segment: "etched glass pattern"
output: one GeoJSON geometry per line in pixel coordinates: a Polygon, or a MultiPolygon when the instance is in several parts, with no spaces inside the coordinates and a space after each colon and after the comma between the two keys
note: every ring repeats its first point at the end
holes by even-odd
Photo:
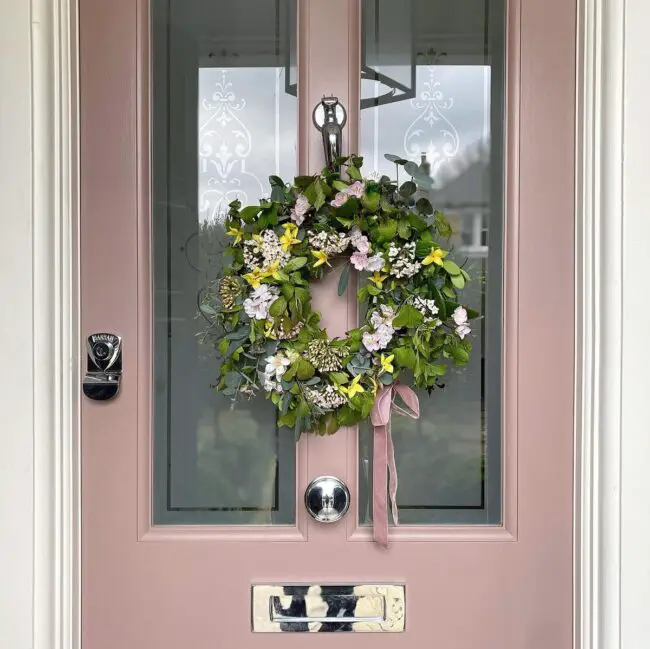
{"type": "MultiPolygon", "coordinates": [[[[392,62],[415,61],[415,85],[413,98],[391,103],[381,103],[361,111],[361,150],[366,168],[395,178],[396,166],[383,158],[388,152],[419,163],[426,160],[435,184],[426,197],[449,218],[455,233],[450,242],[453,258],[475,278],[462,299],[485,316],[473,324],[473,352],[469,365],[463,368],[450,367],[441,390],[420,391],[421,419],[393,416],[392,421],[399,485],[397,497],[401,524],[473,523],[501,523],[501,295],[503,208],[503,175],[502,152],[503,126],[504,8],[502,3],[483,0],[459,0],[454,3],[424,1],[375,0],[363,3],[372,13],[373,21],[364,20],[366,59],[379,62],[389,77],[392,62]],[[396,12],[406,11],[405,3],[412,15],[410,35],[383,43],[383,25],[396,12]]],[[[372,430],[365,424],[360,431],[360,522],[371,523],[372,430]]],[[[377,85],[375,97],[381,97],[382,89],[377,85]]],[[[372,90],[366,81],[366,95],[372,90]]]]}
{"type": "Polygon", "coordinates": [[[222,223],[230,201],[254,202],[264,195],[271,173],[290,178],[296,173],[297,99],[286,91],[285,73],[295,38],[295,1],[241,0],[160,0],[153,3],[153,127],[152,131],[154,310],[154,524],[293,524],[295,520],[295,446],[292,432],[277,430],[274,405],[260,396],[236,405],[212,388],[218,368],[213,350],[202,344],[200,335],[206,324],[197,311],[203,288],[221,274],[223,247],[227,239],[222,223]]]}

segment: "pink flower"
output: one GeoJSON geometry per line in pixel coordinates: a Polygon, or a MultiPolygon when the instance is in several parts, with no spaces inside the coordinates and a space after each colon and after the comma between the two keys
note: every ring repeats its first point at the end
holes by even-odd
{"type": "Polygon", "coordinates": [[[370,250],[370,244],[368,239],[364,235],[356,241],[355,246],[360,253],[367,254],[370,250]]]}
{"type": "Polygon", "coordinates": [[[369,253],[370,249],[370,244],[368,238],[362,234],[358,226],[354,226],[350,232],[350,240],[353,246],[360,252],[364,254],[369,253]]]}
{"type": "Polygon", "coordinates": [[[304,216],[311,206],[308,200],[305,196],[301,194],[297,197],[295,206],[295,210],[298,215],[304,216]]]}
{"type": "Polygon", "coordinates": [[[365,269],[371,272],[376,272],[382,270],[385,264],[385,262],[381,254],[376,254],[367,259],[367,263],[365,269]]]}
{"type": "Polygon", "coordinates": [[[346,193],[355,197],[360,198],[363,196],[365,189],[364,184],[360,181],[356,181],[351,185],[347,188],[346,193]]]}
{"type": "Polygon", "coordinates": [[[296,212],[294,208],[292,208],[290,218],[296,225],[301,226],[305,219],[305,215],[300,215],[296,212]]]}
{"type": "Polygon", "coordinates": [[[367,332],[363,334],[362,341],[364,345],[368,351],[377,351],[379,348],[379,341],[378,337],[376,333],[369,333],[367,332]]]}
{"type": "Polygon", "coordinates": [[[332,207],[340,207],[347,202],[348,198],[348,195],[344,192],[338,192],[335,197],[331,202],[332,207]]]}
{"type": "Polygon", "coordinates": [[[462,339],[467,335],[471,333],[471,328],[466,324],[462,324],[457,326],[455,330],[457,335],[462,339]]]}
{"type": "Polygon", "coordinates": [[[392,339],[395,330],[390,326],[382,324],[373,332],[365,332],[362,337],[363,344],[368,351],[377,351],[386,348],[392,339]]]}
{"type": "Polygon", "coordinates": [[[299,195],[296,200],[296,204],[291,211],[291,218],[297,225],[301,225],[304,222],[306,213],[307,213],[311,206],[307,198],[303,195],[299,195]]]}
{"type": "Polygon", "coordinates": [[[363,253],[358,250],[351,255],[350,260],[352,264],[356,270],[361,271],[366,270],[368,263],[368,259],[367,254],[363,253]]]}
{"type": "Polygon", "coordinates": [[[463,306],[459,306],[453,311],[452,317],[456,325],[461,326],[466,324],[468,320],[468,315],[466,310],[463,306]]]}
{"type": "Polygon", "coordinates": [[[306,198],[301,194],[296,200],[295,206],[291,208],[291,220],[297,225],[301,225],[305,219],[305,215],[309,210],[311,206],[306,198]]]}

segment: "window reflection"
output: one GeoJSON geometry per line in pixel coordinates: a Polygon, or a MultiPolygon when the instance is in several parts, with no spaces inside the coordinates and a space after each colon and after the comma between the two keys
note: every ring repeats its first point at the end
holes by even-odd
{"type": "MultiPolygon", "coordinates": [[[[503,164],[501,155],[503,132],[503,5],[485,0],[460,0],[456,2],[407,0],[413,21],[401,26],[403,38],[397,39],[391,29],[391,17],[405,8],[399,0],[368,0],[364,2],[365,58],[379,74],[408,76],[405,62],[414,61],[415,87],[411,97],[387,103],[382,97],[386,84],[366,81],[361,86],[366,106],[374,95],[377,106],[362,107],[360,137],[364,167],[395,178],[396,166],[383,158],[386,152],[426,165],[435,184],[426,194],[436,209],[444,211],[455,232],[450,241],[454,260],[468,270],[475,280],[463,294],[467,304],[484,314],[484,318],[473,325],[473,354],[466,368],[449,368],[443,390],[420,391],[421,419],[394,417],[392,423],[400,485],[397,497],[401,522],[413,524],[450,523],[497,523],[501,521],[500,352],[503,164]]],[[[370,427],[363,425],[360,434],[360,521],[366,524],[371,521],[372,440],[370,427]]]]}
{"type": "Polygon", "coordinates": [[[292,430],[277,431],[275,407],[261,396],[235,406],[212,388],[218,368],[213,349],[200,342],[205,325],[197,309],[205,285],[221,275],[226,238],[222,219],[231,201],[256,202],[264,195],[271,174],[292,178],[296,170],[297,98],[286,92],[295,42],[295,0],[153,0],[153,115],[152,148],[154,208],[153,216],[155,307],[154,348],[155,398],[154,523],[161,524],[292,524],[295,520],[295,447],[292,430]]]}

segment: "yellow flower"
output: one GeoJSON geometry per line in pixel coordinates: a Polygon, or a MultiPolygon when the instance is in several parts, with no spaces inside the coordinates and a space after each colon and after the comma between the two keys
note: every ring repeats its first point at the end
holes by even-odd
{"type": "Polygon", "coordinates": [[[370,282],[371,280],[380,290],[382,287],[383,281],[389,276],[387,275],[383,275],[379,272],[375,272],[372,276],[368,278],[370,282]]]}
{"type": "Polygon", "coordinates": [[[389,355],[385,356],[382,353],[380,359],[382,371],[390,373],[394,372],[394,366],[391,364],[394,358],[394,354],[389,355]]]}
{"type": "Polygon", "coordinates": [[[234,245],[237,245],[242,239],[244,234],[243,230],[240,229],[235,227],[232,227],[225,233],[231,236],[235,237],[234,245]]]}
{"type": "Polygon", "coordinates": [[[357,375],[353,380],[348,387],[343,386],[339,386],[339,390],[344,394],[350,399],[354,397],[358,393],[365,392],[365,389],[359,383],[362,375],[357,375]]]}
{"type": "Polygon", "coordinates": [[[318,250],[315,251],[311,251],[311,254],[318,260],[314,263],[314,267],[317,267],[326,264],[331,267],[331,264],[329,263],[327,254],[324,251],[318,250]]]}
{"type": "Polygon", "coordinates": [[[262,277],[272,277],[277,280],[281,280],[283,276],[282,275],[280,269],[280,263],[277,259],[276,261],[269,265],[262,273],[262,277]]]}
{"type": "Polygon", "coordinates": [[[266,321],[265,330],[265,337],[274,340],[276,339],[276,336],[274,332],[274,326],[273,321],[268,320],[266,321]]]}
{"type": "Polygon", "coordinates": [[[291,246],[300,243],[300,240],[296,238],[298,231],[298,227],[291,223],[289,224],[284,224],[283,226],[285,230],[284,234],[278,239],[282,245],[282,249],[287,252],[291,246]]]}
{"type": "Polygon", "coordinates": [[[256,268],[248,274],[243,275],[243,277],[254,289],[259,288],[261,284],[261,280],[268,276],[260,268],[256,268]]]}
{"type": "Polygon", "coordinates": [[[439,248],[432,248],[429,254],[422,262],[423,265],[429,265],[434,262],[437,265],[442,266],[444,257],[446,257],[449,252],[439,248]]]}

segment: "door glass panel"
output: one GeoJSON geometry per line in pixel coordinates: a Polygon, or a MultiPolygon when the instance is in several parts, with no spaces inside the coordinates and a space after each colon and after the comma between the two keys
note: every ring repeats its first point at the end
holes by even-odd
{"type": "Polygon", "coordinates": [[[295,447],[292,430],[277,430],[274,405],[260,396],[236,405],[213,389],[217,369],[212,336],[204,337],[207,324],[197,309],[206,286],[220,276],[225,237],[223,223],[230,201],[255,202],[267,192],[269,174],[292,178],[296,174],[297,90],[295,83],[295,0],[154,0],[152,7],[153,64],[152,143],[154,303],[154,522],[160,524],[292,524],[295,520],[295,447]]]}
{"type": "MultiPolygon", "coordinates": [[[[395,166],[384,159],[386,152],[420,163],[425,158],[435,183],[428,196],[434,206],[446,214],[455,232],[451,240],[454,260],[468,270],[474,279],[462,300],[485,315],[473,324],[473,352],[468,367],[448,369],[444,390],[420,391],[421,417],[416,421],[396,415],[391,418],[399,483],[397,498],[401,524],[473,523],[501,523],[501,339],[503,227],[503,183],[504,7],[501,0],[365,0],[363,22],[361,149],[366,169],[395,177],[395,166]]],[[[371,523],[372,431],[367,424],[360,429],[360,522],[371,523]]]]}

